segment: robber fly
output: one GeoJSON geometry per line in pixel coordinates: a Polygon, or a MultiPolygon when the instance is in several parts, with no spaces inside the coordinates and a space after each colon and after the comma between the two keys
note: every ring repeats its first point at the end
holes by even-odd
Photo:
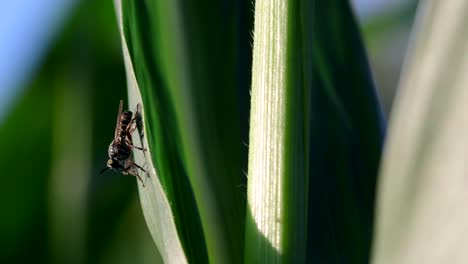
{"type": "Polygon", "coordinates": [[[132,175],[137,177],[141,182],[144,187],[144,183],[138,173],[133,173],[133,171],[137,171],[135,168],[139,169],[144,172],[149,177],[148,172],[132,160],[132,152],[133,148],[140,149],[138,150],[146,151],[146,149],[139,147],[133,145],[132,136],[131,134],[138,128],[140,131],[140,135],[142,135],[142,121],[138,106],[135,115],[129,110],[122,112],[123,105],[123,101],[120,99],[119,109],[117,117],[117,121],[114,138],[110,144],[108,150],[109,159],[107,162],[107,167],[100,172],[102,173],[109,169],[119,172],[121,172],[126,175],[132,175]]]}

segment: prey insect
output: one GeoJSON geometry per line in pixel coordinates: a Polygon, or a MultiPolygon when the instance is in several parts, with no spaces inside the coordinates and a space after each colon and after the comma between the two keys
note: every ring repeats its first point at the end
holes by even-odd
{"type": "Polygon", "coordinates": [[[141,114],[139,110],[139,105],[137,106],[137,110],[134,115],[131,111],[122,111],[124,101],[120,100],[119,108],[117,118],[117,122],[113,139],[109,146],[108,151],[109,159],[107,162],[107,167],[101,171],[101,174],[109,169],[128,175],[136,176],[141,182],[143,186],[145,185],[138,172],[138,169],[144,172],[149,178],[149,175],[147,171],[133,161],[133,148],[145,151],[147,150],[133,145],[132,133],[138,128],[141,137],[142,133],[142,125],[141,114]]]}

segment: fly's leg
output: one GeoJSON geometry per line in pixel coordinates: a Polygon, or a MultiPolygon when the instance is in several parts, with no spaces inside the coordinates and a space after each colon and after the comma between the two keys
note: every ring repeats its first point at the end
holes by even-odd
{"type": "Polygon", "coordinates": [[[128,136],[126,139],[126,144],[131,147],[134,148],[144,151],[147,151],[147,149],[142,147],[140,147],[133,145],[133,142],[129,140],[128,136]]]}
{"type": "Polygon", "coordinates": [[[131,121],[130,125],[127,127],[126,132],[128,136],[127,137],[132,135],[135,130],[138,129],[140,140],[143,138],[144,133],[142,127],[143,125],[141,119],[141,115],[138,113],[136,113],[134,118],[131,121]]]}
{"type": "Polygon", "coordinates": [[[137,130],[137,118],[135,117],[133,117],[130,122],[130,124],[131,125],[127,126],[126,133],[131,134],[135,131],[136,128],[137,130]]]}
{"type": "Polygon", "coordinates": [[[132,161],[132,166],[134,166],[143,171],[148,176],[146,177],[150,177],[149,173],[143,168],[137,164],[133,162],[132,161]]]}
{"type": "Polygon", "coordinates": [[[145,182],[143,182],[143,181],[139,174],[135,175],[133,175],[137,177],[142,184],[143,187],[145,187],[145,182]]]}
{"type": "Polygon", "coordinates": [[[140,147],[132,145],[129,146],[133,146],[132,147],[143,151],[147,151],[147,149],[145,148],[140,147]]]}
{"type": "MultiPolygon", "coordinates": [[[[131,166],[134,166],[142,171],[146,174],[148,178],[150,177],[149,173],[143,168],[137,164],[133,162],[132,161],[131,166]]],[[[143,187],[145,187],[145,182],[144,184],[140,176],[138,174],[138,177],[142,183],[143,187]]],[[[146,178],[145,181],[146,183],[146,178]]]]}
{"type": "Polygon", "coordinates": [[[125,174],[129,174],[134,176],[138,178],[142,184],[144,188],[146,184],[145,185],[146,179],[144,182],[143,180],[140,176],[138,169],[139,169],[144,172],[147,176],[147,177],[151,177],[150,176],[147,171],[133,161],[131,160],[126,160],[124,166],[123,171],[121,171],[125,174]]]}
{"type": "Polygon", "coordinates": [[[137,173],[133,173],[130,171],[132,168],[132,166],[136,165],[135,163],[131,162],[127,168],[122,171],[122,173],[128,175],[132,175],[138,178],[138,179],[142,184],[143,187],[145,187],[145,183],[142,179],[138,173],[138,171],[135,172],[137,173]]]}
{"type": "Polygon", "coordinates": [[[137,108],[133,117],[130,122],[131,125],[128,126],[126,132],[131,134],[132,133],[136,130],[134,129],[138,129],[140,137],[143,137],[143,125],[141,113],[141,106],[139,102],[137,105],[137,108]]]}
{"type": "MultiPolygon", "coordinates": [[[[128,132],[127,137],[126,135],[125,140],[126,145],[127,145],[134,148],[144,151],[146,151],[146,148],[135,146],[133,143],[131,133],[134,131],[135,127],[131,128],[128,132]]],[[[133,122],[132,124],[134,124],[133,122]]]]}

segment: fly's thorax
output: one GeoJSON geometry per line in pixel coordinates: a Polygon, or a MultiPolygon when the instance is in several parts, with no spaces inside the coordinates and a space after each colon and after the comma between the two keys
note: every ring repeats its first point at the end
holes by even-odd
{"type": "Polygon", "coordinates": [[[127,144],[118,142],[112,141],[110,145],[108,150],[109,158],[115,160],[120,161],[124,161],[130,158],[131,152],[131,148],[127,144]]]}

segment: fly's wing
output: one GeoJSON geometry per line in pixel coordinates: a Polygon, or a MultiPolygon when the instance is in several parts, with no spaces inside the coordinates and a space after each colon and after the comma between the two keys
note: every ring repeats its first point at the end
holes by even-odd
{"type": "Polygon", "coordinates": [[[119,139],[118,134],[119,128],[121,116],[123,108],[123,100],[120,100],[119,108],[118,112],[116,125],[114,137],[114,142],[116,142],[120,141],[120,137],[119,139]]]}

